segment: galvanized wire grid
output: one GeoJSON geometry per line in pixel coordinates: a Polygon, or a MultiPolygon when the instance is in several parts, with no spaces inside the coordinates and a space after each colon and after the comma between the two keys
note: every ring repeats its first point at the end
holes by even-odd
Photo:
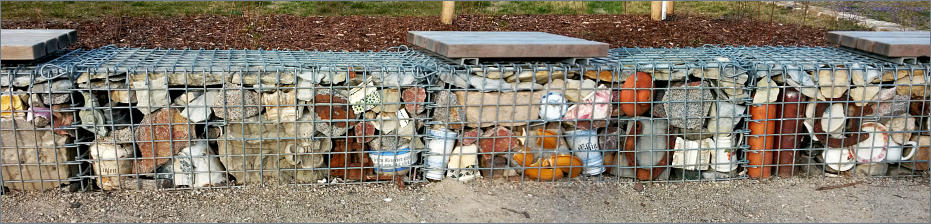
{"type": "Polygon", "coordinates": [[[75,95],[72,109],[78,120],[71,126],[78,138],[73,144],[86,154],[70,156],[77,163],[92,164],[93,172],[74,174],[76,178],[102,189],[225,187],[250,184],[333,184],[403,180],[409,182],[422,181],[416,156],[423,150],[423,123],[427,118],[425,86],[431,83],[430,59],[403,47],[380,52],[341,52],[228,50],[224,51],[139,49],[107,47],[90,51],[82,60],[63,67],[56,76],[71,77],[74,85],[67,89],[75,95]]]}
{"type": "Polygon", "coordinates": [[[85,187],[81,184],[79,175],[89,171],[88,165],[74,159],[83,155],[78,145],[74,144],[74,127],[70,127],[70,122],[77,115],[71,107],[69,84],[73,82],[66,77],[57,76],[58,70],[73,63],[87,51],[71,51],[69,52],[55,52],[57,58],[36,64],[3,65],[0,71],[0,105],[0,151],[2,151],[0,162],[2,185],[6,188],[18,190],[37,190],[60,189],[75,190],[85,187]]]}
{"type": "Polygon", "coordinates": [[[926,175],[928,170],[929,125],[929,87],[928,64],[901,64],[889,63],[884,59],[848,50],[829,48],[791,48],[756,47],[736,49],[752,69],[757,78],[775,80],[772,86],[756,86],[754,90],[755,98],[769,99],[756,101],[750,106],[762,109],[767,108],[777,110],[774,118],[765,119],[764,113],[750,122],[760,121],[761,126],[759,132],[749,135],[760,143],[774,145],[748,150],[747,156],[757,157],[747,167],[764,169],[750,177],[785,176],[849,176],[856,175],[879,176],[909,176],[926,175]],[[775,132],[767,134],[763,127],[775,126],[775,132]],[[767,174],[768,167],[777,167],[767,174]]]}
{"type": "Polygon", "coordinates": [[[702,48],[676,49],[613,49],[609,57],[590,59],[589,64],[485,62],[479,65],[453,66],[439,73],[440,86],[432,88],[435,105],[431,128],[452,137],[444,147],[431,148],[431,156],[441,157],[449,163],[435,166],[448,166],[447,176],[465,181],[480,176],[493,179],[555,181],[576,175],[595,180],[703,181],[742,178],[736,169],[739,165],[736,150],[745,147],[741,138],[747,131],[740,120],[747,115],[736,110],[749,102],[749,91],[742,86],[750,77],[742,68],[710,49],[702,48]],[[693,154],[705,163],[687,162],[693,154]],[[706,119],[714,119],[714,128],[709,130],[706,119]],[[634,100],[634,93],[647,95],[644,99],[634,100]],[[710,107],[716,107],[716,111],[728,110],[710,115],[710,107]],[[716,161],[711,162],[712,153],[721,154],[716,161]]]}
{"type": "MultiPolygon", "coordinates": [[[[586,180],[705,181],[799,175],[828,176],[875,172],[874,176],[915,176],[927,172],[928,101],[927,64],[907,65],[889,63],[882,58],[834,48],[706,46],[680,49],[648,48],[611,49],[609,57],[589,59],[587,64],[572,64],[549,61],[485,61],[477,65],[459,65],[450,60],[400,47],[378,52],[267,51],[259,50],[175,50],[106,47],[87,51],[76,51],[37,67],[3,68],[4,74],[18,73],[29,82],[48,85],[47,79],[70,80],[65,91],[35,89],[40,84],[11,88],[25,93],[47,93],[50,98],[68,93],[67,101],[52,109],[53,121],[66,114],[74,117],[74,124],[34,129],[73,135],[74,141],[53,147],[75,152],[47,164],[78,167],[78,171],[59,179],[83,189],[168,188],[226,187],[253,184],[336,184],[395,181],[415,182],[451,178],[465,181],[481,177],[488,179],[558,181],[577,175],[586,180]],[[838,87],[848,93],[842,98],[825,98],[818,102],[837,103],[851,109],[883,106],[890,114],[848,114],[846,123],[894,122],[914,124],[914,128],[886,131],[890,136],[911,135],[920,147],[887,146],[885,152],[901,149],[918,152],[907,161],[830,161],[839,152],[812,138],[824,135],[814,130],[812,116],[783,117],[785,107],[798,106],[802,111],[819,106],[808,101],[784,102],[787,91],[795,88],[807,95],[826,87],[838,87]],[[850,100],[847,96],[871,94],[878,87],[885,98],[850,100]],[[782,131],[793,120],[803,124],[793,132],[782,131]],[[753,113],[763,108],[777,110],[777,115],[753,113]],[[409,145],[409,151],[399,149],[398,142],[409,145]],[[860,170],[877,166],[885,171],[860,170]],[[845,85],[834,80],[851,80],[845,85]],[[903,113],[915,119],[899,118],[903,113]]],[[[5,186],[33,183],[37,180],[7,180],[7,168],[16,173],[30,163],[3,161],[5,186]]],[[[871,154],[878,147],[846,150],[848,155],[871,154]]],[[[3,139],[4,152],[27,149],[3,139]]],[[[846,128],[840,133],[855,137],[868,131],[846,128]]],[[[18,133],[20,129],[3,124],[2,130],[18,133]]],[[[27,109],[2,111],[30,113],[33,103],[27,109]]],[[[826,119],[825,127],[835,127],[834,119],[826,119]]]]}

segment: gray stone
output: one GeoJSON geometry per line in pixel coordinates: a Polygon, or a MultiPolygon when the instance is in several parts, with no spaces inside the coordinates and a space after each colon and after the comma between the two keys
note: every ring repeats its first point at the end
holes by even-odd
{"type": "Polygon", "coordinates": [[[666,102],[665,107],[667,114],[670,119],[670,125],[681,128],[690,129],[698,129],[703,126],[710,108],[712,106],[714,97],[707,84],[703,82],[695,82],[684,85],[674,86],[664,94],[662,101],[666,102]]]}
{"type": "Polygon", "coordinates": [[[214,113],[217,117],[229,120],[240,120],[258,115],[262,110],[260,98],[260,94],[254,91],[240,88],[235,86],[226,89],[224,94],[221,92],[218,99],[211,105],[214,113]]]}

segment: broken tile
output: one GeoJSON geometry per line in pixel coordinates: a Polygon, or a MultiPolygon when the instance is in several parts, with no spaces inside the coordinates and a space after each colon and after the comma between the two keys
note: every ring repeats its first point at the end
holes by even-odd
{"type": "MultiPolygon", "coordinates": [[[[353,109],[348,106],[348,101],[344,98],[342,96],[326,94],[319,94],[315,96],[314,103],[314,113],[323,120],[331,120],[340,119],[338,120],[354,119],[357,113],[353,112],[353,109]]],[[[324,122],[326,123],[330,123],[337,127],[343,128],[351,126],[348,122],[343,121],[341,122],[324,122]]]]}
{"type": "Polygon", "coordinates": [[[381,103],[381,97],[377,87],[375,87],[373,82],[371,80],[361,83],[350,90],[348,99],[350,104],[352,104],[352,110],[357,114],[367,111],[373,108],[377,105],[381,103]]]}
{"type": "Polygon", "coordinates": [[[412,87],[405,89],[402,93],[402,99],[405,103],[404,108],[410,113],[417,114],[422,113],[425,109],[423,103],[426,99],[426,93],[424,88],[418,87],[412,87]]]}
{"type": "MultiPolygon", "coordinates": [[[[499,126],[491,129],[483,134],[481,139],[479,139],[479,148],[481,151],[486,153],[491,152],[507,152],[520,149],[519,136],[514,135],[514,133],[508,128],[499,126]]],[[[489,154],[485,154],[482,156],[490,156],[489,154]]]]}
{"type": "Polygon", "coordinates": [[[360,122],[355,125],[353,129],[354,130],[356,142],[361,143],[366,143],[374,139],[376,129],[371,120],[366,122],[360,122]]]}

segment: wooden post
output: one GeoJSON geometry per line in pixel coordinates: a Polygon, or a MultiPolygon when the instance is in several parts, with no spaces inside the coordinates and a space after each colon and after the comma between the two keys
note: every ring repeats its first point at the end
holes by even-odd
{"type": "Polygon", "coordinates": [[[441,18],[441,22],[444,24],[452,24],[453,21],[455,16],[454,13],[455,5],[454,1],[443,1],[442,4],[441,18]]]}
{"type": "Polygon", "coordinates": [[[674,9],[673,4],[674,6],[674,1],[667,1],[667,11],[666,9],[667,19],[670,15],[674,14],[674,9]]]}
{"type": "MultiPolygon", "coordinates": [[[[655,21],[659,21],[663,20],[663,1],[651,1],[651,19],[655,21]]],[[[666,15],[667,17],[672,14],[673,10],[672,3],[674,2],[670,1],[666,1],[666,15]]]]}
{"type": "Polygon", "coordinates": [[[654,21],[660,21],[662,20],[661,16],[662,10],[662,1],[651,1],[651,19],[654,21]]]}

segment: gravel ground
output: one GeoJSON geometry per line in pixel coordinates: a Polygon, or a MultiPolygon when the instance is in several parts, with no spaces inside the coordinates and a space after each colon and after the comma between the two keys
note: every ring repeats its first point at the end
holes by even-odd
{"type": "Polygon", "coordinates": [[[371,16],[320,16],[304,17],[287,15],[239,16],[226,16],[204,15],[198,16],[164,17],[117,17],[74,20],[9,19],[2,22],[2,29],[34,28],[77,29],[79,42],[71,46],[79,48],[95,48],[111,44],[129,47],[141,47],[225,49],[236,48],[343,50],[380,50],[404,44],[408,30],[505,31],[541,31],[608,43],[613,47],[676,47],[699,46],[706,44],[733,45],[787,45],[824,46],[828,44],[824,38],[826,30],[801,25],[772,23],[766,21],[710,18],[698,16],[673,16],[667,21],[651,21],[648,15],[512,15],[496,16],[458,15],[454,25],[443,25],[437,16],[416,17],[412,16],[385,17],[371,16]]]}
{"type": "Polygon", "coordinates": [[[324,222],[843,222],[929,222],[929,178],[890,179],[794,178],[759,181],[749,180],[711,182],[636,184],[632,183],[576,182],[540,183],[535,182],[513,183],[480,181],[468,183],[449,181],[410,185],[402,190],[390,185],[377,184],[336,186],[254,187],[203,190],[142,192],[137,191],[68,193],[56,192],[34,193],[10,193],[2,196],[2,222],[324,222]],[[832,189],[818,189],[831,186],[840,187],[832,189]]]}

